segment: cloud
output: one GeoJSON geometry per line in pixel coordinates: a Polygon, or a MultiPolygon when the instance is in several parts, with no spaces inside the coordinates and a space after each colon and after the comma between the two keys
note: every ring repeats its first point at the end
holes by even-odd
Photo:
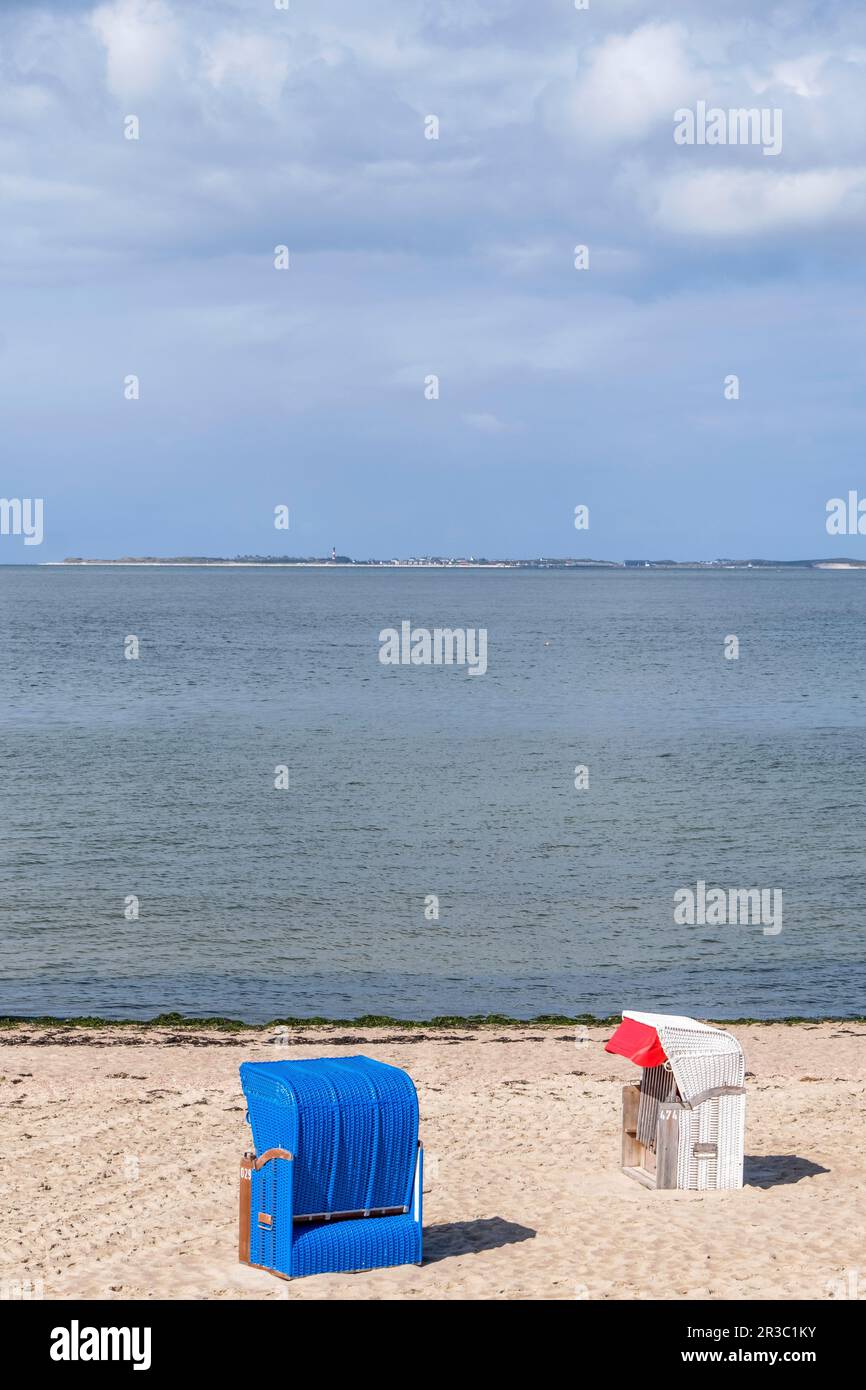
{"type": "Polygon", "coordinates": [[[766,79],[756,80],[754,84],[756,92],[760,93],[775,87],[789,90],[799,97],[810,99],[820,97],[826,88],[821,80],[827,58],[826,53],[812,54],[807,53],[792,59],[781,61],[774,66],[766,79]]]}
{"type": "Polygon", "coordinates": [[[151,92],[167,79],[178,58],[180,33],[170,9],[162,0],[115,0],[115,3],[100,6],[92,12],[91,24],[106,50],[108,88],[119,99],[136,98],[151,92]]]}
{"type": "MultiPolygon", "coordinates": [[[[67,473],[86,498],[100,479],[116,476],[119,493],[157,464],[182,487],[199,458],[203,477],[258,477],[281,490],[287,467],[311,511],[345,495],[348,527],[384,494],[400,538],[410,534],[399,477],[480,459],[508,492],[524,486],[527,438],[542,489],[570,488],[574,460],[609,473],[612,504],[629,468],[667,478],[678,450],[686,479],[713,467],[702,422],[725,419],[725,468],[757,474],[771,465],[765,443],[793,420],[797,440],[779,449],[860,457],[859,325],[866,308],[861,268],[866,176],[866,7],[853,2],[770,10],[759,0],[732,0],[722,9],[687,0],[650,23],[641,0],[608,0],[581,14],[566,0],[517,5],[488,0],[384,0],[361,19],[356,0],[293,4],[287,15],[264,0],[45,0],[39,4],[0,4],[0,263],[7,348],[0,383],[10,459],[40,459],[59,487],[67,473]],[[785,147],[776,161],[751,148],[678,148],[672,140],[674,110],[701,100],[723,107],[783,106],[785,147]],[[141,410],[130,416],[116,384],[127,371],[142,374],[141,410]],[[725,403],[720,382],[731,370],[743,376],[742,400],[725,403]],[[441,402],[424,402],[423,378],[441,373],[441,402]],[[141,140],[123,139],[123,115],[141,116],[141,140]],[[274,271],[273,246],[290,247],[291,270],[274,271]],[[424,140],[426,114],[440,117],[440,140],[424,140]],[[589,246],[590,270],[574,269],[575,245],[589,246]],[[45,374],[52,380],[52,418],[45,416],[45,374]],[[750,446],[758,420],[765,422],[759,454],[750,446]]],[[[513,549],[523,549],[525,511],[515,506],[513,549]]],[[[665,509],[691,523],[671,493],[665,509]]],[[[426,531],[410,543],[424,549],[436,542],[426,531]]]]}
{"type": "Polygon", "coordinates": [[[513,427],[499,419],[495,414],[483,412],[478,413],[466,412],[461,417],[468,426],[482,433],[493,435],[510,432],[513,427]]]}
{"type": "Polygon", "coordinates": [[[642,138],[662,119],[670,120],[672,110],[691,99],[700,88],[701,79],[689,56],[685,28],[679,23],[663,24],[654,22],[637,27],[632,33],[611,35],[591,51],[585,70],[568,89],[560,89],[557,114],[569,135],[578,140],[587,139],[604,144],[613,144],[642,138]]]}
{"type": "Polygon", "coordinates": [[[655,196],[654,221],[668,232],[725,237],[741,237],[798,228],[816,227],[840,221],[862,223],[866,217],[866,167],[846,169],[811,170],[787,174],[775,171],[735,169],[721,170],[704,169],[697,172],[673,176],[664,181],[655,196]]]}
{"type": "Polygon", "coordinates": [[[277,43],[265,36],[232,32],[223,32],[203,44],[203,67],[207,79],[217,90],[233,85],[241,92],[253,96],[267,106],[277,108],[282,91],[292,66],[287,53],[277,43]]]}

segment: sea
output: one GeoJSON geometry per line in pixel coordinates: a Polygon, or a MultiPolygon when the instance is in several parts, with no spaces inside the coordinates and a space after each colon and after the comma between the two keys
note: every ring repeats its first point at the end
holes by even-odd
{"type": "Polygon", "coordinates": [[[854,571],[63,567],[0,567],[0,1015],[147,1019],[166,1013],[262,1022],[290,1018],[595,1015],[641,1008],[723,1019],[866,1014],[866,573],[854,571]],[[486,632],[486,666],[383,663],[383,631],[403,625],[486,632]],[[776,920],[677,921],[677,895],[700,888],[775,892],[776,920]]]}

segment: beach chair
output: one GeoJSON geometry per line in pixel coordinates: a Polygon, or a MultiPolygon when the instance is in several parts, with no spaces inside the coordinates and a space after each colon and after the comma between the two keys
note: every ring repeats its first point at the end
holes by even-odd
{"type": "Polygon", "coordinates": [[[623,1087],[622,1136],[622,1168],[625,1173],[650,1188],[708,1190],[742,1188],[743,1180],[745,1109],[745,1063],[740,1043],[724,1030],[681,1016],[623,1011],[622,1023],[606,1045],[606,1051],[627,1057],[642,1068],[641,1082],[623,1087]]]}
{"type": "Polygon", "coordinates": [[[405,1071],[363,1056],[242,1063],[239,1069],[256,1151],[244,1155],[240,1169],[239,1260],[285,1278],[325,1273],[356,1271],[422,1261],[422,1147],[418,1138],[418,1104],[414,1083],[405,1071]]]}

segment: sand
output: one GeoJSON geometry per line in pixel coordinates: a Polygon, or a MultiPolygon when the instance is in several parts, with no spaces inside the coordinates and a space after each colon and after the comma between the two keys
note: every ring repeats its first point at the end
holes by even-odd
{"type": "Polygon", "coordinates": [[[1,1292],[41,1280],[44,1298],[306,1299],[311,1298],[453,1299],[829,1299],[847,1293],[866,1299],[866,1023],[734,1026],[745,1050],[748,1072],[746,1188],[728,1193],[649,1192],[619,1172],[621,1084],[638,1076],[631,1063],[603,1052],[607,1028],[295,1029],[276,1041],[270,1033],[120,1029],[53,1031],[22,1026],[0,1031],[1,1292]],[[249,1141],[237,1069],[243,1059],[350,1054],[362,1051],[407,1069],[418,1084],[425,1149],[425,1265],[285,1282],[237,1263],[237,1160],[249,1141]]]}

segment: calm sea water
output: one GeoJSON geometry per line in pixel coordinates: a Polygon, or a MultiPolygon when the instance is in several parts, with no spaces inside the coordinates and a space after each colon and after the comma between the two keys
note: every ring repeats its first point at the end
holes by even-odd
{"type": "Polygon", "coordinates": [[[866,731],[866,574],[837,572],[490,572],[93,569],[0,568],[0,799],[0,1012],[149,1017],[166,1010],[260,1021],[291,1015],[612,1013],[626,1006],[724,1017],[866,1012],[866,838],[863,814],[866,731]],[[487,628],[488,672],[380,665],[378,631],[406,619],[417,625],[487,628]],[[784,928],[675,926],[672,895],[700,879],[713,886],[780,889],[784,928]],[[723,658],[725,635],[740,637],[740,660],[723,658]],[[123,659],[126,635],[140,637],[140,659],[123,659]],[[289,767],[289,790],[274,789],[276,765],[289,767]],[[575,765],[589,767],[589,788],[574,788],[575,765]],[[439,897],[439,921],[424,918],[428,894],[439,897]],[[127,896],[139,897],[139,920],[125,920],[127,896]]]}

